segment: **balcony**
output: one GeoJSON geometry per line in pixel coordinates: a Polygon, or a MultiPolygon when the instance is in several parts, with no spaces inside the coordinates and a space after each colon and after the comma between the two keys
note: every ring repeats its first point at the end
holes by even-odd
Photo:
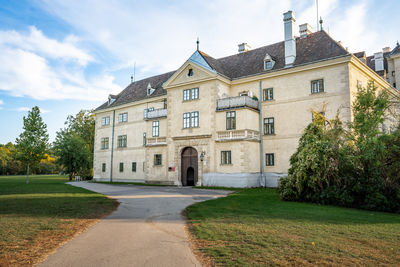
{"type": "Polygon", "coordinates": [[[146,146],[156,146],[167,145],[166,137],[154,137],[152,138],[147,138],[146,142],[146,146]]]}
{"type": "Polygon", "coordinates": [[[144,113],[144,118],[145,120],[159,118],[163,117],[167,117],[167,109],[154,109],[156,110],[149,111],[144,113]]]}
{"type": "Polygon", "coordinates": [[[221,110],[233,108],[247,107],[252,108],[257,110],[259,109],[257,100],[255,100],[248,96],[235,96],[237,97],[233,97],[225,98],[217,100],[217,110],[221,110]]]}
{"type": "Polygon", "coordinates": [[[217,132],[217,137],[216,141],[224,141],[243,140],[253,140],[257,141],[260,140],[259,135],[259,131],[258,131],[246,129],[244,130],[222,131],[217,132]]]}

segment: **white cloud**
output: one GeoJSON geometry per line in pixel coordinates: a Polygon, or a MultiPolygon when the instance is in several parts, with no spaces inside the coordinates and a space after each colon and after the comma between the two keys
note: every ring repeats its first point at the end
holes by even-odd
{"type": "Polygon", "coordinates": [[[0,105],[3,105],[4,104],[3,100],[0,99],[0,105]]]}
{"type": "Polygon", "coordinates": [[[104,100],[110,92],[117,93],[121,88],[115,84],[112,76],[105,74],[100,74],[87,78],[85,74],[86,64],[94,60],[91,56],[74,45],[78,40],[73,36],[69,36],[62,42],[44,36],[42,32],[31,26],[29,34],[25,35],[12,31],[0,31],[0,73],[0,90],[3,90],[14,96],[27,96],[36,99],[74,99],[94,101],[104,100]]]}
{"type": "Polygon", "coordinates": [[[16,109],[18,112],[27,112],[31,110],[31,108],[25,107],[20,107],[16,109]]]}
{"type": "Polygon", "coordinates": [[[0,46],[4,46],[6,45],[15,48],[21,49],[39,54],[44,56],[47,58],[67,60],[73,60],[84,66],[89,62],[93,61],[93,57],[81,49],[77,48],[76,45],[78,38],[72,35],[66,37],[62,43],[54,39],[51,39],[43,35],[43,33],[34,26],[29,26],[29,34],[24,35],[13,30],[9,31],[0,31],[0,46]]]}
{"type": "MultiPolygon", "coordinates": [[[[225,0],[177,2],[161,2],[145,1],[129,4],[125,1],[88,1],[41,0],[42,6],[49,12],[61,18],[76,29],[89,42],[95,43],[110,53],[116,61],[110,68],[114,70],[122,68],[132,68],[135,61],[139,70],[150,74],[172,70],[178,68],[190,55],[195,49],[195,39],[200,36],[200,49],[217,58],[237,53],[237,44],[247,42],[254,48],[283,40],[283,13],[290,9],[296,12],[298,25],[307,22],[312,25],[315,31],[317,25],[315,1],[305,0],[301,1],[287,0],[276,1],[270,0],[251,0],[244,2],[240,0],[225,0]]],[[[366,50],[371,53],[382,45],[374,43],[377,36],[376,31],[367,28],[369,18],[367,14],[369,2],[359,0],[350,2],[335,0],[319,1],[319,14],[323,17],[325,30],[330,32],[333,38],[341,41],[353,51],[366,50]]]]}

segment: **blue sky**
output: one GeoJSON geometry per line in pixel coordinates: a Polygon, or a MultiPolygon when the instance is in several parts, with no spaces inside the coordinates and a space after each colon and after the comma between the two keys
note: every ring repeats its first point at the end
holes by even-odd
{"type": "MultiPolygon", "coordinates": [[[[51,140],[55,138],[55,132],[63,126],[67,116],[76,113],[81,109],[95,108],[104,102],[110,93],[118,93],[129,84],[133,68],[136,62],[136,80],[179,68],[195,49],[197,36],[200,38],[200,49],[217,58],[237,53],[237,44],[247,42],[254,48],[283,40],[283,29],[282,14],[289,9],[296,12],[297,25],[307,22],[316,28],[316,15],[315,0],[249,0],[244,2],[236,0],[190,1],[95,1],[56,0],[8,1],[0,0],[0,143],[14,142],[22,130],[22,119],[29,109],[36,105],[41,108],[43,118],[48,127],[51,140]]],[[[324,28],[336,40],[341,41],[351,52],[364,51],[371,54],[387,46],[393,47],[400,38],[400,19],[397,13],[400,8],[400,0],[368,1],[319,0],[319,12],[324,20],[324,28]]]]}

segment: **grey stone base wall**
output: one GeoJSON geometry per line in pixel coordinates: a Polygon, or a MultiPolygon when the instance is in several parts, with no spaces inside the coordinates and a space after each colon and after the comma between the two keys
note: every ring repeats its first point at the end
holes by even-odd
{"type": "Polygon", "coordinates": [[[279,179],[288,175],[284,173],[266,173],[265,172],[261,180],[260,173],[204,173],[203,176],[202,185],[205,186],[231,187],[238,188],[264,187],[277,188],[279,179]]]}
{"type": "Polygon", "coordinates": [[[239,188],[260,187],[260,173],[203,173],[202,186],[231,187],[239,188]]]}
{"type": "Polygon", "coordinates": [[[263,187],[267,187],[274,188],[278,187],[278,183],[280,179],[281,178],[287,176],[287,174],[285,173],[277,173],[267,172],[269,173],[264,173],[263,177],[260,181],[260,185],[263,187]]]}
{"type": "MultiPolygon", "coordinates": [[[[128,182],[133,183],[131,182],[138,183],[145,183],[145,180],[143,179],[123,179],[113,178],[112,181],[115,182],[123,182],[130,183],[128,182]]],[[[94,181],[104,182],[108,182],[111,180],[108,178],[93,178],[94,181]]]]}

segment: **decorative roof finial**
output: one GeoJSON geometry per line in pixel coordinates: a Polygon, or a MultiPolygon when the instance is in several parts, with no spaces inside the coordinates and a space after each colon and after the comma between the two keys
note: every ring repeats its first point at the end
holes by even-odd
{"type": "Polygon", "coordinates": [[[133,75],[131,75],[131,83],[133,83],[133,75]]]}
{"type": "Polygon", "coordinates": [[[399,46],[400,45],[398,39],[397,42],[397,46],[399,46]]]}
{"type": "Polygon", "coordinates": [[[199,42],[200,44],[199,39],[198,37],[196,42],[197,46],[197,51],[199,51],[199,42]]]}
{"type": "Polygon", "coordinates": [[[323,25],[322,27],[323,21],[321,16],[319,21],[320,25],[320,31],[324,30],[323,29],[323,25]]]}

